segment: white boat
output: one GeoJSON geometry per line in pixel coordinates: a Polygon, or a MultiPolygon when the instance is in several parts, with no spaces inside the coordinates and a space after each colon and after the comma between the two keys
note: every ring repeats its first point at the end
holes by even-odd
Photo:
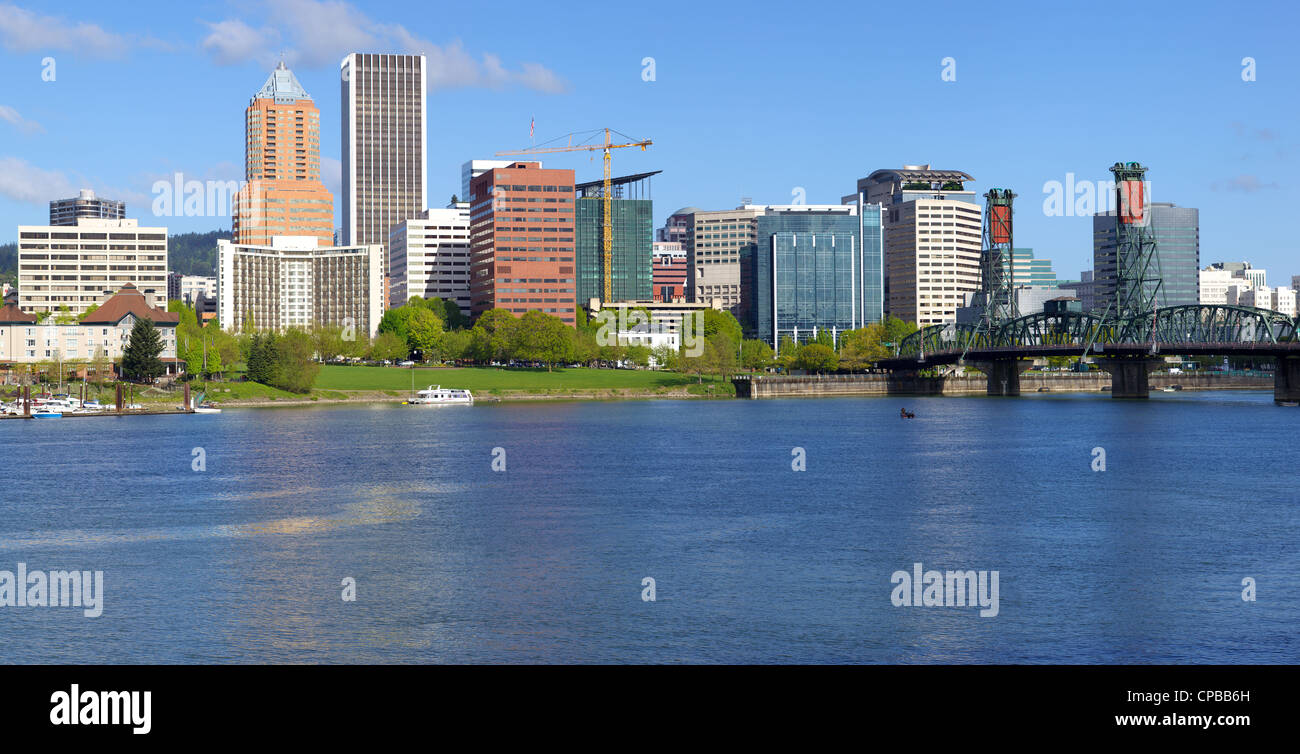
{"type": "Polygon", "coordinates": [[[474,403],[472,395],[468,390],[445,388],[439,386],[429,386],[428,388],[417,392],[415,397],[406,403],[410,405],[466,405],[474,403]]]}
{"type": "Polygon", "coordinates": [[[37,410],[32,413],[32,418],[62,418],[62,412],[56,409],[44,407],[38,410],[37,410]]]}

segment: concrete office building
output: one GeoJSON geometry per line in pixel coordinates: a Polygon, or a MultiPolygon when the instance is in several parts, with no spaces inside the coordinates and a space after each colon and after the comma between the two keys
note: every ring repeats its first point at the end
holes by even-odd
{"type": "Polygon", "coordinates": [[[381,252],[379,245],[344,247],[318,246],[314,237],[282,237],[275,238],[270,246],[239,245],[227,240],[218,240],[217,281],[218,314],[222,327],[234,331],[282,331],[288,327],[309,328],[316,324],[351,327],[358,338],[374,336],[383,312],[381,252]]]}
{"type": "Polygon", "coordinates": [[[320,173],[320,117],[318,108],[290,70],[281,62],[251,100],[245,112],[245,185],[236,193],[232,213],[233,243],[247,245],[269,245],[275,236],[313,236],[322,247],[333,243],[334,196],[324,187],[320,173]]]}
{"type": "Polygon", "coordinates": [[[126,217],[126,202],[96,197],[94,190],[81,189],[78,197],[49,201],[49,225],[54,226],[76,226],[78,218],[120,220],[126,217]]]}
{"type": "Polygon", "coordinates": [[[982,209],[974,192],[965,189],[966,182],[975,180],[963,171],[937,170],[925,164],[878,170],[857,182],[857,193],[846,196],[843,201],[882,205],[884,217],[884,284],[886,291],[885,311],[892,316],[923,326],[955,321],[957,308],[964,305],[968,294],[978,289],[980,278],[980,256],[982,248],[982,209]]]}
{"type": "Polygon", "coordinates": [[[520,161],[486,171],[472,180],[470,218],[470,294],[472,315],[476,317],[489,310],[502,307],[518,316],[532,309],[556,316],[572,327],[576,322],[575,221],[574,171],[570,169],[543,169],[538,161],[520,161]]]}
{"type": "Polygon", "coordinates": [[[1096,287],[1093,278],[1093,271],[1085,270],[1080,273],[1080,281],[1074,282],[1061,282],[1058,287],[1074,294],[1080,301],[1081,310],[1085,312],[1093,312],[1096,308],[1096,287]]]}
{"type": "MultiPolygon", "coordinates": [[[[647,300],[652,298],[652,259],[653,209],[650,190],[650,179],[661,171],[655,171],[611,179],[611,301],[647,300]]],[[[577,301],[584,307],[590,298],[604,299],[604,266],[603,247],[604,213],[603,180],[575,184],[575,240],[577,301]]]]}
{"type": "Polygon", "coordinates": [[[426,98],[427,68],[425,55],[349,54],[341,63],[343,231],[344,246],[381,245],[381,265],[387,270],[387,244],[392,227],[405,220],[418,217],[429,207],[426,176],[427,134],[426,98]]]}
{"type": "Polygon", "coordinates": [[[18,226],[18,306],[28,313],[53,312],[65,305],[75,314],[82,314],[93,304],[99,304],[129,283],[141,292],[153,307],[165,309],[167,300],[167,227],[140,227],[135,219],[98,219],[78,218],[75,226],[18,226]]]}
{"type": "MultiPolygon", "coordinates": [[[[1159,277],[1162,281],[1157,298],[1158,305],[1164,307],[1200,303],[1199,232],[1199,211],[1194,208],[1182,208],[1170,203],[1149,203],[1146,214],[1150,230],[1156,242],[1156,256],[1147,274],[1149,278],[1159,277]]],[[[1096,286],[1096,306],[1103,310],[1109,305],[1117,307],[1117,215],[1113,212],[1096,214],[1093,219],[1094,279],[1096,286]]]]}
{"type": "Polygon", "coordinates": [[[428,209],[419,217],[406,220],[396,225],[390,234],[388,275],[390,280],[388,307],[393,308],[403,305],[413,296],[454,301],[464,315],[469,316],[471,310],[470,287],[470,202],[457,203],[444,209],[428,209]]]}
{"type": "Polygon", "coordinates": [[[212,297],[216,297],[217,283],[216,277],[184,275],[180,281],[179,298],[192,307],[200,293],[212,297]]]}
{"type": "Polygon", "coordinates": [[[691,301],[721,300],[724,307],[743,322],[748,319],[747,303],[742,296],[742,275],[748,276],[756,238],[755,220],[763,211],[752,204],[731,210],[715,211],[699,211],[690,215],[690,224],[686,242],[687,258],[687,298],[691,301]]]}
{"type": "Polygon", "coordinates": [[[1290,317],[1296,317],[1297,311],[1296,290],[1284,287],[1273,288],[1272,302],[1271,309],[1290,317]]]}

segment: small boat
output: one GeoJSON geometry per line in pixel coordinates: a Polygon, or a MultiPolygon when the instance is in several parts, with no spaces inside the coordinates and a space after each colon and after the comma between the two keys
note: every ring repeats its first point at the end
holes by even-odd
{"type": "Polygon", "coordinates": [[[221,409],[214,404],[210,403],[204,403],[196,406],[192,409],[193,413],[200,414],[217,414],[221,413],[221,409]]]}
{"type": "Polygon", "coordinates": [[[63,415],[61,411],[56,409],[44,407],[32,413],[32,417],[37,419],[44,418],[62,418],[63,415]]]}
{"type": "Polygon", "coordinates": [[[468,405],[473,403],[472,394],[467,390],[444,388],[440,386],[429,386],[428,388],[417,392],[415,397],[403,403],[407,405],[468,405]]]}
{"type": "Polygon", "coordinates": [[[1165,386],[1161,388],[1161,392],[1176,392],[1181,388],[1178,386],[1165,386]]]}

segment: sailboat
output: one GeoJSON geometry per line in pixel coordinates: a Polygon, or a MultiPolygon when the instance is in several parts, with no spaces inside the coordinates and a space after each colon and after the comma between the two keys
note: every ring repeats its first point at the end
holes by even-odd
{"type": "Polygon", "coordinates": [[[221,413],[221,409],[213,404],[204,401],[206,393],[199,393],[192,397],[192,405],[191,409],[193,413],[200,414],[217,414],[221,413]]]}

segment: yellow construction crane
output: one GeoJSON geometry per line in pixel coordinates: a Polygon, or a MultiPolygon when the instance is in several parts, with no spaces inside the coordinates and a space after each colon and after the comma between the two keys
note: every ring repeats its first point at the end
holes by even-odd
{"type": "MultiPolygon", "coordinates": [[[[632,140],[625,143],[612,143],[611,136],[611,129],[603,128],[604,142],[592,144],[573,144],[573,137],[578,136],[588,137],[598,132],[574,133],[558,138],[569,140],[565,146],[549,146],[545,145],[517,151],[496,152],[496,156],[512,156],[581,151],[603,151],[603,305],[612,301],[612,218],[611,149],[639,146],[643,152],[652,144],[651,140],[632,140]]],[[[617,134],[628,139],[627,135],[617,134]]]]}

